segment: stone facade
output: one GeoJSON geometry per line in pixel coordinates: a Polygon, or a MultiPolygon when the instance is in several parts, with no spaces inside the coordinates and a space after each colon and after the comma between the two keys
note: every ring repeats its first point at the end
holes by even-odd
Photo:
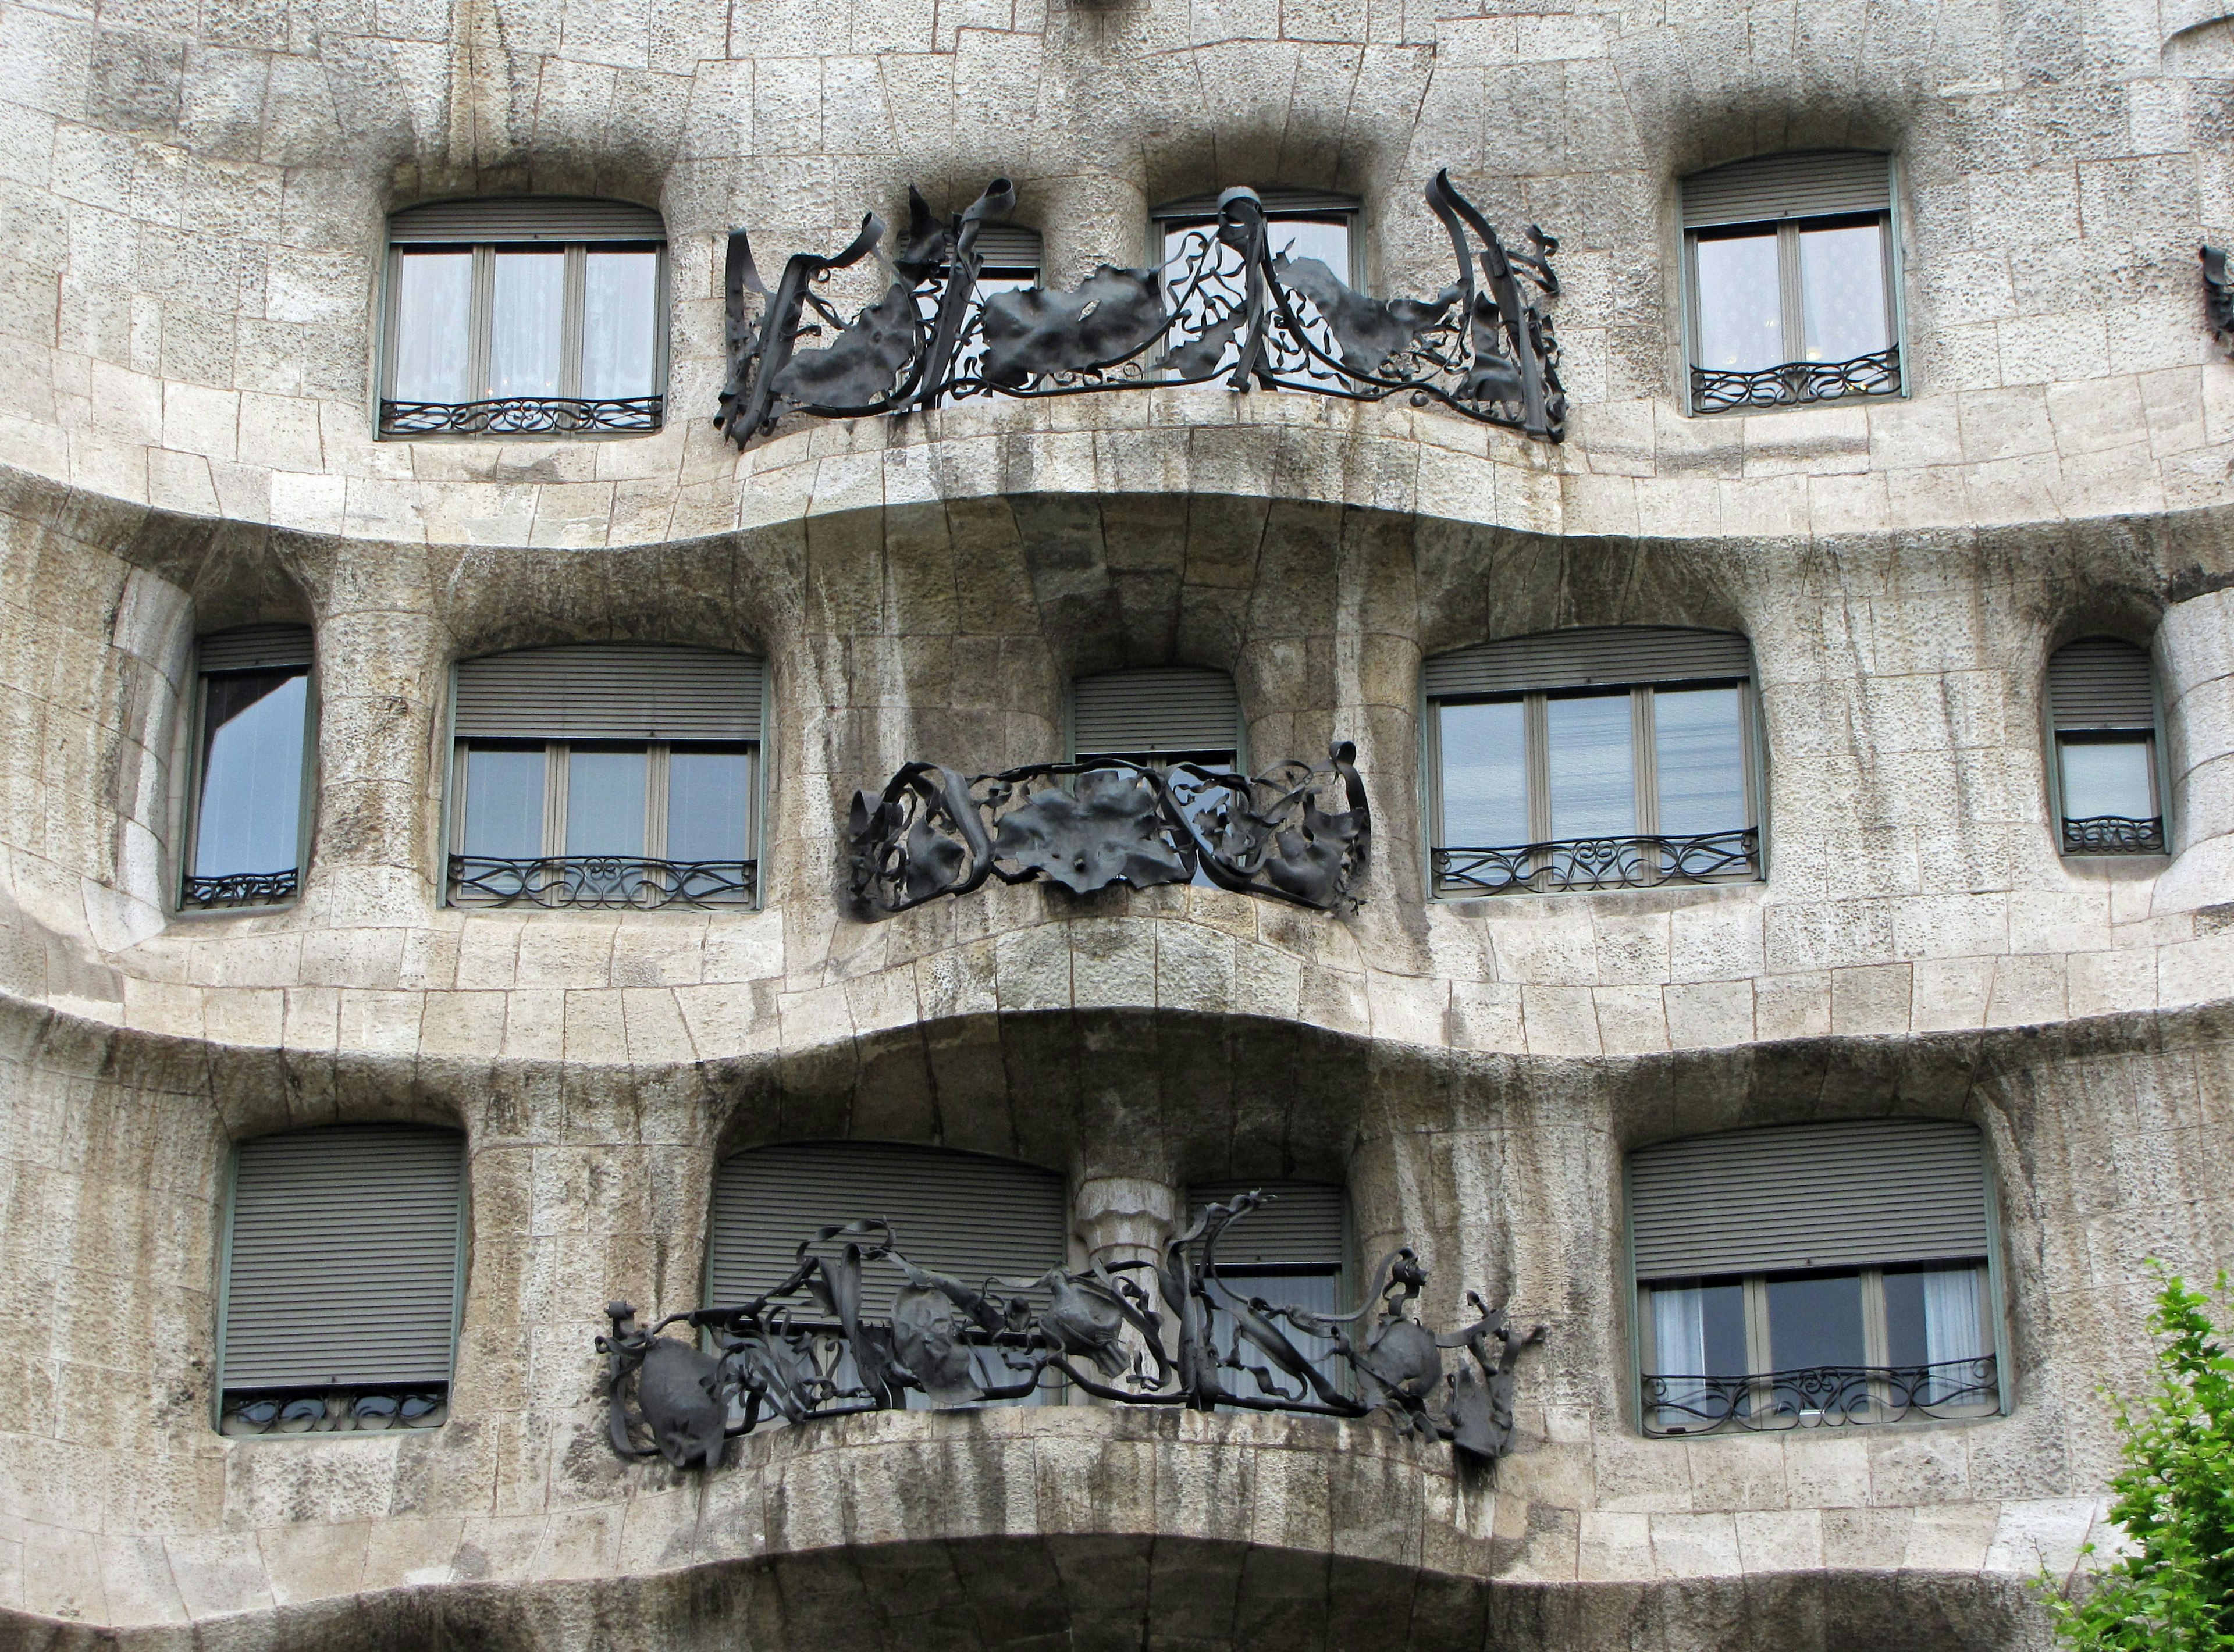
{"type": "Polygon", "coordinates": [[[1037,1647],[2025,1648],[2046,1637],[2030,1577],[2068,1575],[2100,1522],[2112,1440],[2095,1385],[2141,1379],[2148,1257],[2197,1276],[2234,1261],[2234,374],[2206,333],[2195,246],[2234,237],[2233,28],[2206,0],[1662,2],[1032,0],[0,0],[0,1645],[271,1648],[1037,1647]],[[1372,1425],[1073,1407],[856,1418],[746,1440],[713,1475],[621,1464],[604,1446],[592,1337],[612,1296],[669,1310],[696,1303],[713,1165],[752,1143],[850,1137],[999,1152],[1068,1173],[1086,1243],[1139,1242],[1187,1181],[1299,1175],[1347,1182],[1362,1250],[1408,1236],[1432,1267],[1445,1323],[1469,1284],[1551,1328],[1521,1367],[1520,1446],[1488,1480],[1372,1425]],[[715,439],[722,237],[745,224],[764,258],[835,248],[911,182],[956,207],[1004,173],[1061,280],[1144,251],[1152,201],[1240,180],[1354,190],[1374,290],[1432,291],[1445,255],[1419,187],[1441,165],[1499,221],[1558,233],[1571,434],[1557,447],[1412,407],[1177,389],[786,428],[741,456],[715,439]],[[1990,1420],[1677,1441],[1636,1427],[1620,1166],[1635,1146],[1736,1125],[1893,1113],[1976,1122],[1998,1198],[2012,1407],[1990,1420]],[[1063,684],[1078,673],[1169,663],[1230,669],[1258,754],[1357,741],[1377,827],[1362,911],[1328,917],[1205,888],[1077,898],[1034,885],[866,923],[844,903],[844,805],[917,756],[975,772],[1061,755],[1063,684]],[[1752,639],[1767,750],[1767,879],[1714,888],[1439,902],[1424,898],[1419,674],[1424,655],[1555,625],[1710,625],[1752,639]],[[764,910],[747,914],[461,912],[440,899],[448,665],[496,649],[613,639],[759,650],[772,663],[764,910]],[[271,1129],[384,1118],[456,1124],[470,1143],[470,1265],[451,1421],[426,1435],[224,1440],[211,1427],[217,1258],[230,1143],[271,1129]],[[633,441],[375,441],[370,420],[384,215],[422,199],[538,191],[656,204],[672,238],[670,424],[633,441]],[[1682,414],[1676,179],[1747,154],[1833,146],[1897,155],[1909,398],[1709,420],[1682,414]],[[192,638],[258,620],[316,627],[320,711],[314,841],[300,902],[266,914],[176,913],[192,638]],[[2041,733],[2047,655],[2097,631],[2152,647],[2172,785],[2170,858],[2064,861],[2049,822],[2041,733]]]}

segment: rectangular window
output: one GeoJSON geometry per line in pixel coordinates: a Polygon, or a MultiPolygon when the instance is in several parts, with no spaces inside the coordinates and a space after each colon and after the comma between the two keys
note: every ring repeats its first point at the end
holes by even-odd
{"type": "Polygon", "coordinates": [[[2056,651],[2048,665],[2048,693],[2053,754],[2050,787],[2063,854],[2161,853],[2166,847],[2156,752],[2156,713],[2152,665],[2147,650],[2116,638],[2096,637],[2080,639],[2056,651]]]}
{"type": "MultiPolygon", "coordinates": [[[[1218,239],[1217,191],[1161,206],[1153,214],[1159,239],[1167,305],[1180,315],[1175,343],[1200,332],[1205,317],[1223,315],[1244,292],[1243,255],[1218,239]]],[[[1268,251],[1274,258],[1315,259],[1346,286],[1357,284],[1353,231],[1358,204],[1353,198],[1324,192],[1260,187],[1268,251]]],[[[1338,381],[1342,375],[1328,362],[1276,337],[1271,349],[1276,368],[1301,376],[1338,381]]],[[[1291,293],[1300,317],[1321,356],[1339,359],[1340,351],[1312,301],[1291,293]]],[[[1213,371],[1227,372],[1238,359],[1239,343],[1228,342],[1213,371]]]]}
{"type": "Polygon", "coordinates": [[[298,891],[314,734],[310,715],[310,634],[306,627],[263,626],[205,638],[199,650],[193,802],[180,905],[186,910],[252,906],[291,900],[298,891]]]}

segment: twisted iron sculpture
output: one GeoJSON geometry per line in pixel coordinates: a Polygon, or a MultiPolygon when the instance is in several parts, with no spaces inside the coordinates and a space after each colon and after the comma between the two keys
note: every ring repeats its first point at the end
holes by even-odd
{"type": "Polygon", "coordinates": [[[913,1391],[940,1409],[1029,1397],[1055,1374],[1088,1394],[1113,1402],[1207,1410],[1222,1407],[1348,1419],[1382,1417],[1408,1436],[1450,1442],[1462,1461],[1493,1465],[1512,1444],[1514,1368],[1522,1348],[1542,1338],[1544,1327],[1518,1333],[1505,1312],[1468,1290],[1474,1322],[1440,1335],[1415,1317],[1427,1276],[1410,1247],[1395,1249],[1377,1265],[1364,1306],[1342,1316],[1240,1295],[1220,1278],[1215,1247],[1227,1228],[1267,1201],[1254,1192],[1208,1207],[1163,1247],[1159,1260],[1125,1260],[1022,1280],[964,1281],[918,1266],[900,1252],[891,1224],[873,1219],[825,1226],[796,1247],[794,1269],[776,1288],[741,1305],[670,1315],[644,1330],[626,1301],[608,1304],[611,1334],[601,1335],[611,1444],[626,1459],[660,1456],[677,1468],[720,1466],[727,1440],[775,1420],[795,1425],[830,1416],[903,1407],[913,1391]],[[886,1320],[863,1315],[864,1269],[873,1263],[894,1268],[903,1278],[886,1320]],[[659,1333],[678,1322],[710,1335],[718,1354],[659,1333]],[[1297,1345],[1293,1334],[1328,1341],[1333,1351],[1315,1361],[1297,1345]],[[1472,1358],[1447,1372],[1443,1351],[1461,1347],[1472,1358]]]}
{"type": "Polygon", "coordinates": [[[1529,251],[1511,249],[1441,171],[1425,189],[1426,203],[1446,229],[1457,262],[1457,279],[1430,299],[1378,299],[1353,290],[1323,263],[1277,247],[1259,196],[1244,186],[1223,192],[1214,225],[1186,234],[1179,256],[1163,270],[1101,264],[1078,287],[980,292],[979,230],[1014,209],[1013,186],[996,179],[970,206],[942,225],[912,187],[905,243],[889,261],[878,251],[887,226],[870,212],[852,241],[835,255],[793,254],[774,291],[760,277],[745,230],[731,232],[725,269],[728,372],[715,424],[741,448],[793,412],[834,418],[899,414],[976,396],[1039,397],[1225,379],[1231,389],[1282,389],[1374,402],[1398,395],[1556,442],[1563,438],[1566,409],[1551,315],[1538,299],[1557,297],[1556,239],[1528,225],[1529,251]],[[874,252],[892,278],[882,297],[848,319],[815,291],[817,284],[874,252]],[[798,341],[829,329],[829,343],[802,352],[798,341]]]}
{"type": "Polygon", "coordinates": [[[1015,885],[1043,877],[1081,895],[1121,882],[1137,889],[1193,880],[1199,870],[1221,887],[1331,911],[1348,903],[1369,849],[1370,814],[1352,742],[1336,742],[1325,766],[1290,760],[1253,778],[1185,761],[1160,767],[1120,758],[1029,765],[975,778],[926,761],[907,764],[879,794],[858,792],[851,811],[852,891],[856,901],[883,913],[898,913],[942,896],[966,895],[993,878],[1015,885]]]}

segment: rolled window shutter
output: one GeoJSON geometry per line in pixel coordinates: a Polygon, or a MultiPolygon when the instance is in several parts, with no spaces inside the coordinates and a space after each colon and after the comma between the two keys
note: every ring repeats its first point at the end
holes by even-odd
{"type": "Polygon", "coordinates": [[[1431,698],[1554,690],[1572,688],[1750,678],[1753,669],[1747,640],[1739,633],[1662,627],[1603,627],[1545,632],[1482,644],[1431,657],[1423,665],[1424,692],[1431,698]]]}
{"type": "MultiPolygon", "coordinates": [[[[1359,197],[1334,191],[1257,186],[1257,193],[1267,215],[1335,215],[1358,212],[1361,204],[1359,197]]],[[[1220,188],[1169,201],[1153,209],[1151,216],[1154,220],[1216,217],[1220,188]]]]}
{"type": "Polygon", "coordinates": [[[391,244],[621,241],[663,241],[666,238],[663,218],[656,209],[624,203],[563,196],[454,199],[425,204],[396,212],[389,221],[391,244]]]}
{"type": "Polygon", "coordinates": [[[246,1140],[238,1150],[232,1218],[222,1383],[226,1390],[300,1386],[359,1387],[447,1382],[453,1364],[463,1191],[464,1137],[453,1130],[369,1125],[307,1130],[246,1140]]]}
{"type": "Polygon", "coordinates": [[[1981,1138],[1974,1126],[1952,1121],[1886,1119],[1731,1132],[1668,1143],[1631,1154],[1629,1170],[1635,1273],[1640,1281],[1697,1276],[1975,1258],[1987,1253],[1987,1225],[1981,1138]]]}
{"type": "Polygon", "coordinates": [[[1189,668],[1159,668],[1122,671],[1076,679],[1073,690],[1074,752],[1080,757],[1146,752],[1232,751],[1239,748],[1239,702],[1231,676],[1222,670],[1189,668]]]}
{"type": "Polygon", "coordinates": [[[1228,1201],[1246,1192],[1261,1192],[1268,1201],[1232,1224],[1218,1240],[1217,1260],[1220,1267],[1303,1266],[1343,1266],[1348,1250],[1345,1192],[1340,1185],[1293,1181],[1260,1181],[1194,1185],[1187,1189],[1187,1223],[1209,1204],[1228,1201]]]}
{"type": "Polygon", "coordinates": [[[1041,270],[1044,249],[1040,232],[1027,226],[1002,224],[982,225],[974,246],[984,268],[1041,270]]]}
{"type": "Polygon", "coordinates": [[[2152,730],[2155,723],[2152,669],[2148,651],[2113,637],[2097,637],[2080,639],[2058,650],[2050,662],[2048,674],[2051,707],[2055,728],[2060,730],[2152,730]]]}
{"type": "MultiPolygon", "coordinates": [[[[877,1143],[826,1142],[784,1145],[748,1150],[725,1160],[717,1173],[712,1204],[707,1287],[708,1305],[735,1307],[779,1285],[795,1267],[797,1246],[823,1227],[864,1218],[887,1221],[895,1231],[894,1246],[912,1263],[979,1286],[990,1277],[1018,1282],[1035,1278],[1067,1262],[1068,1198],[1064,1178],[1036,1166],[952,1150],[877,1143]]],[[[864,1270],[864,1312],[879,1317],[889,1315],[900,1276],[892,1267],[872,1263],[864,1270]]]]}
{"type": "Polygon", "coordinates": [[[1817,151],[1757,157],[1692,175],[1682,183],[1683,225],[1691,228],[1796,218],[1888,212],[1891,202],[1890,156],[1874,152],[1817,151]]]}
{"type": "Polygon", "coordinates": [[[761,729],[761,661],[754,656],[685,647],[570,645],[513,652],[465,661],[458,666],[454,728],[458,738],[573,740],[756,741],[761,729]]]}
{"type": "Polygon", "coordinates": [[[313,656],[313,634],[310,627],[292,624],[262,624],[230,630],[197,638],[197,665],[201,673],[216,673],[310,665],[313,656]]]}

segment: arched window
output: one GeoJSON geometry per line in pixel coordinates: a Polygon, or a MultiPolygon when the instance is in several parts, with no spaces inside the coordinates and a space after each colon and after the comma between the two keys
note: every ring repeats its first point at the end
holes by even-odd
{"type": "Polygon", "coordinates": [[[1645,626],[1558,630],[1488,643],[1430,658],[1425,664],[1434,891],[1444,897],[1645,886],[1758,878],[1760,867],[1751,659],[1745,637],[1733,633],[1645,626]]]}
{"type": "Polygon", "coordinates": [[[1821,151],[1759,157],[1695,174],[1682,183],[1691,412],[1701,413],[1897,394],[1901,390],[1891,157],[1876,153],[1821,151]]]}
{"type": "Polygon", "coordinates": [[[1639,1306],[1642,1425],[1651,1434],[1693,1433],[1728,1427],[1781,1428],[1989,1413],[2001,1405],[1989,1257],[1989,1218],[1980,1133],[1966,1123],[1888,1118],[1731,1132],[1659,1145],[1632,1154],[1628,1164],[1631,1241],[1639,1306]]]}
{"type": "Polygon", "coordinates": [[[220,1430],[231,1435],[432,1427],[445,1420],[455,1347],[463,1261],[464,1136],[453,1130],[385,1125],[320,1128],[252,1139],[236,1148],[226,1232],[220,1314],[220,1430]]]}
{"type": "MultiPolygon", "coordinates": [[[[1189,1225],[1206,1206],[1254,1191],[1265,1196],[1265,1203],[1231,1224],[1217,1242],[1213,1257],[1220,1283],[1235,1296],[1332,1315],[1349,1309],[1350,1242],[1345,1189],[1336,1185],[1297,1181],[1259,1181],[1193,1185],[1186,1192],[1189,1225]]],[[[1332,1341],[1285,1328],[1298,1348],[1331,1381],[1347,1381],[1347,1374],[1332,1341]]],[[[1212,1336],[1222,1355],[1237,1351],[1231,1315],[1219,1307],[1212,1315],[1212,1336]]],[[[1231,1392],[1264,1394],[1263,1383],[1245,1369],[1228,1369],[1220,1377],[1231,1392]]],[[[1238,1350],[1243,1361],[1261,1365],[1263,1358],[1243,1343],[1238,1350]]],[[[1288,1378],[1275,1378],[1291,1390],[1288,1378]]]]}
{"type": "Polygon", "coordinates": [[[763,667],[756,656],[681,646],[579,645],[530,650],[461,662],[455,677],[449,898],[454,905],[640,907],[753,904],[757,895],[756,843],[763,667]]]}
{"type": "Polygon", "coordinates": [[[2054,654],[2048,668],[2048,699],[2052,732],[2051,792],[2061,851],[2066,855],[2165,852],[2166,846],[2158,754],[2156,699],[2151,656],[2139,646],[2106,636],[2074,640],[2054,654]]]}
{"type": "Polygon", "coordinates": [[[291,901],[297,896],[307,848],[314,753],[315,708],[312,690],[312,632],[306,626],[268,624],[205,636],[197,643],[191,801],[179,905],[187,911],[266,905],[291,901]]]}
{"type": "Polygon", "coordinates": [[[444,201],[404,209],[391,217],[380,431],[383,436],[630,434],[656,430],[663,423],[666,372],[665,232],[660,215],[652,209],[617,202],[540,197],[444,201]]]}

